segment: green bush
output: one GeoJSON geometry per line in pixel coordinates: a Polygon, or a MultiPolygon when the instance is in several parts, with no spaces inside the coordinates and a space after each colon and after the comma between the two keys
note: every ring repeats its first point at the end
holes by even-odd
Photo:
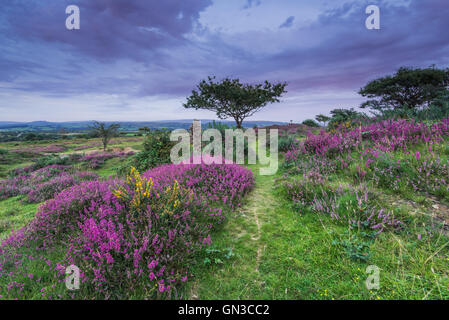
{"type": "Polygon", "coordinates": [[[69,158],[67,157],[60,157],[56,155],[49,155],[47,156],[41,157],[37,159],[36,160],[34,166],[33,164],[33,169],[35,170],[46,167],[46,166],[55,165],[68,165],[69,163],[69,158]]]}
{"type": "Polygon", "coordinates": [[[288,135],[286,136],[280,137],[279,140],[278,145],[279,151],[283,152],[287,152],[287,151],[296,149],[299,145],[299,141],[293,136],[292,135],[288,135]]]}
{"type": "Polygon", "coordinates": [[[170,141],[170,132],[163,130],[155,130],[153,131],[148,131],[144,143],[144,150],[129,158],[118,170],[118,174],[121,175],[128,173],[131,167],[135,167],[139,172],[143,172],[147,170],[170,162],[170,151],[174,144],[175,143],[170,141]]]}

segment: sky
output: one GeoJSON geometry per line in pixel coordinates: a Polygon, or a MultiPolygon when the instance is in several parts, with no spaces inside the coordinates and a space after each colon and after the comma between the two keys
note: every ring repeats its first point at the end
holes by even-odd
{"type": "Polygon", "coordinates": [[[123,121],[151,121],[177,119],[214,119],[215,113],[182,108],[186,98],[201,80],[209,76],[238,78],[244,83],[275,82],[288,82],[287,91],[279,103],[269,105],[248,120],[301,121],[321,113],[328,114],[331,109],[357,107],[365,100],[356,93],[370,80],[393,73],[401,66],[426,67],[433,65],[443,68],[449,67],[449,0],[215,0],[1,0],[0,5],[0,121],[79,121],[84,120],[123,121]],[[373,4],[380,8],[380,30],[368,30],[365,25],[367,6],[373,4]],[[80,10],[80,30],[66,29],[66,8],[76,4],[80,10]]]}

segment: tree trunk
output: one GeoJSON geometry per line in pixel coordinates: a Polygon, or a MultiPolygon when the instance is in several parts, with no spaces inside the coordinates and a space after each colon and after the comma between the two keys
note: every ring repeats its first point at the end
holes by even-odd
{"type": "Polygon", "coordinates": [[[242,120],[237,117],[235,117],[236,125],[237,129],[242,129],[242,124],[243,120],[242,120]]]}

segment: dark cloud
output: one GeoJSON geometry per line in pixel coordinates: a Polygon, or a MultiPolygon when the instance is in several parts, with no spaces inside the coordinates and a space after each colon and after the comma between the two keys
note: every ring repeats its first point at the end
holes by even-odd
{"type": "Polygon", "coordinates": [[[11,32],[27,39],[35,39],[67,45],[70,49],[79,51],[87,55],[102,59],[109,59],[125,57],[140,60],[147,59],[147,52],[157,48],[173,46],[184,40],[183,36],[194,29],[201,11],[211,5],[211,0],[192,0],[188,1],[170,0],[113,0],[75,0],[41,1],[20,0],[2,4],[2,10],[7,10],[7,17],[11,32]],[[65,8],[72,3],[79,6],[81,14],[81,29],[69,31],[65,27],[65,8]]]}
{"type": "Polygon", "coordinates": [[[288,28],[292,27],[295,17],[293,16],[291,16],[287,18],[279,27],[280,28],[288,28]]]}

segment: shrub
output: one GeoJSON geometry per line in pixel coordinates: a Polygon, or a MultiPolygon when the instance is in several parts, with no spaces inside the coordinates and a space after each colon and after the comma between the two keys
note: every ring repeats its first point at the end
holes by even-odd
{"type": "Polygon", "coordinates": [[[302,124],[306,125],[310,127],[316,128],[320,127],[318,123],[315,120],[311,119],[307,119],[302,122],[302,124]]]}
{"type": "Polygon", "coordinates": [[[67,165],[68,163],[68,158],[64,158],[54,155],[47,155],[49,156],[40,157],[36,160],[33,169],[37,170],[38,169],[48,166],[53,165],[67,165]]]}
{"type": "Polygon", "coordinates": [[[287,136],[281,136],[279,139],[278,145],[279,151],[284,152],[286,152],[290,150],[294,150],[298,148],[299,144],[299,142],[294,136],[290,135],[285,135],[287,136]]]}

